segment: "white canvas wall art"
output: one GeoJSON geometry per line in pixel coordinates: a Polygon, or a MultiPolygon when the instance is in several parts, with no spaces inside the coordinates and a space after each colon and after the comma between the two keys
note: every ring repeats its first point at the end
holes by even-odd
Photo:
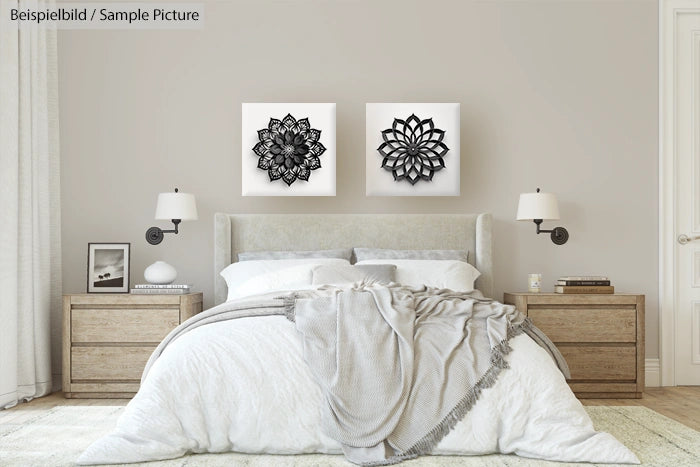
{"type": "Polygon", "coordinates": [[[366,196],[460,196],[460,103],[367,103],[366,108],[366,196]]]}
{"type": "Polygon", "coordinates": [[[242,196],[336,196],[336,173],[336,103],[242,103],[242,196]]]}

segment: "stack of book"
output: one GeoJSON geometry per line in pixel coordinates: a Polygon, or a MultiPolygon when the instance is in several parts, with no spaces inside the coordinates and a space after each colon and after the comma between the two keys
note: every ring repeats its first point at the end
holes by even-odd
{"type": "Polygon", "coordinates": [[[187,285],[167,284],[163,285],[153,284],[136,284],[131,290],[131,294],[185,294],[190,293],[191,286],[187,285]]]}
{"type": "Polygon", "coordinates": [[[559,278],[555,285],[555,293],[568,294],[614,294],[614,288],[607,277],[603,276],[564,276],[559,278]]]}

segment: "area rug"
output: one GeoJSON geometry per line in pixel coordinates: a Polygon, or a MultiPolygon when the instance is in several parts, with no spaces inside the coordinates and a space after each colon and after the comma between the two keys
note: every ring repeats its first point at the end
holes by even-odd
{"type": "MultiPolygon", "coordinates": [[[[26,410],[21,418],[0,417],[0,466],[38,466],[45,467],[72,466],[79,455],[90,443],[111,430],[124,407],[86,406],[64,406],[48,409],[26,410]]],[[[597,429],[611,433],[634,452],[646,466],[700,466],[700,432],[694,430],[644,407],[620,407],[590,406],[587,409],[597,429]]],[[[155,467],[197,466],[218,467],[240,466],[255,467],[302,467],[349,466],[342,456],[315,455],[276,456],[228,453],[191,455],[172,460],[127,465],[130,466],[155,467]]],[[[570,465],[581,465],[532,460],[510,455],[490,455],[470,457],[432,456],[405,462],[401,465],[406,467],[421,466],[514,466],[547,466],[558,467],[570,465]]]]}

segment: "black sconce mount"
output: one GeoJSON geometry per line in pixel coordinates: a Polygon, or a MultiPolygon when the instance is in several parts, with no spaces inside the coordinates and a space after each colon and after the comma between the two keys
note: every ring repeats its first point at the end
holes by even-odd
{"type": "Polygon", "coordinates": [[[543,221],[542,219],[534,219],[533,221],[536,225],[537,229],[536,232],[537,234],[544,233],[550,233],[550,237],[553,243],[558,245],[562,245],[566,243],[569,238],[569,234],[567,230],[563,227],[556,227],[551,230],[544,230],[539,227],[543,221]]]}
{"type": "Polygon", "coordinates": [[[179,219],[172,219],[175,228],[168,230],[164,230],[158,227],[152,227],[148,229],[145,236],[148,243],[154,245],[161,243],[164,238],[164,233],[173,233],[178,234],[178,224],[182,221],[179,219]]]}

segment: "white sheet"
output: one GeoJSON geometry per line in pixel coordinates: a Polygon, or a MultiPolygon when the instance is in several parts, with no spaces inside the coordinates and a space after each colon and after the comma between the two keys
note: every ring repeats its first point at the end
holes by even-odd
{"type": "MultiPolygon", "coordinates": [[[[289,454],[315,452],[341,454],[340,445],[319,432],[322,396],[302,358],[302,349],[293,324],[280,316],[239,319],[202,326],[175,340],[155,363],[138,393],[126,408],[113,433],[93,443],[78,459],[78,464],[135,462],[178,457],[188,452],[228,452],[289,454]]],[[[435,454],[463,454],[514,453],[522,456],[552,460],[624,463],[639,463],[637,457],[610,435],[594,431],[590,419],[547,353],[524,334],[511,340],[513,350],[508,358],[511,368],[502,372],[496,384],[484,392],[472,410],[436,448],[435,454]]]]}

